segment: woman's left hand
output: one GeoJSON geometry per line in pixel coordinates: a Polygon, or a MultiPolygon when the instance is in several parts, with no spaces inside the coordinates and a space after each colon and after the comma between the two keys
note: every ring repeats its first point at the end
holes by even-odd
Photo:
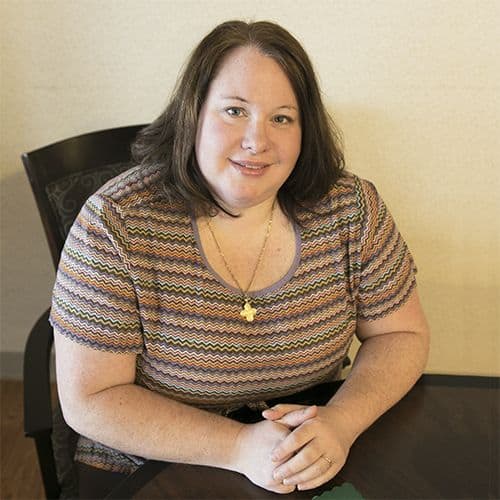
{"type": "Polygon", "coordinates": [[[273,451],[271,457],[277,464],[289,455],[293,456],[284,463],[276,467],[273,477],[287,485],[295,485],[300,490],[316,488],[333,478],[345,463],[350,448],[354,440],[354,434],[349,428],[347,416],[339,409],[334,406],[306,406],[286,404],[280,404],[263,412],[263,417],[285,425],[294,429],[273,451]]]}

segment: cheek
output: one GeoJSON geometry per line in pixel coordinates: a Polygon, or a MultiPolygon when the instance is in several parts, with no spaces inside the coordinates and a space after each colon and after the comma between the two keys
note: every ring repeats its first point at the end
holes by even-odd
{"type": "Polygon", "coordinates": [[[215,141],[220,143],[224,142],[228,142],[235,134],[233,128],[227,124],[222,120],[218,119],[211,120],[207,125],[206,136],[208,141],[213,142],[215,141]]]}
{"type": "Polygon", "coordinates": [[[201,127],[198,142],[197,153],[198,157],[203,156],[207,159],[209,158],[216,159],[217,157],[228,156],[236,141],[236,137],[233,130],[221,121],[214,120],[214,121],[207,122],[201,127]]]}
{"type": "Polygon", "coordinates": [[[293,166],[300,155],[301,147],[301,135],[299,131],[298,133],[291,135],[288,140],[283,143],[281,148],[283,157],[289,162],[293,163],[293,166]]]}

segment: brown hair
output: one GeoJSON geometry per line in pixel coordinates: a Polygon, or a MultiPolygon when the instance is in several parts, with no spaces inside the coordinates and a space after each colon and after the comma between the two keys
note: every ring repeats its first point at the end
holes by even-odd
{"type": "Polygon", "coordinates": [[[276,24],[264,21],[258,22],[229,21],[219,25],[207,35],[193,51],[177,84],[166,110],[152,123],[141,131],[133,145],[132,151],[135,161],[144,165],[158,164],[163,167],[165,174],[165,190],[170,197],[184,201],[204,214],[213,213],[215,208],[222,209],[201,172],[196,159],[195,145],[199,113],[207,95],[209,88],[224,58],[231,50],[246,46],[254,47],[277,62],[287,76],[296,95],[299,107],[302,132],[301,152],[292,173],[282,186],[278,194],[280,206],[286,215],[297,222],[297,208],[311,206],[325,196],[340,176],[344,165],[340,134],[323,104],[318,83],[309,58],[300,44],[288,31],[276,24]]]}

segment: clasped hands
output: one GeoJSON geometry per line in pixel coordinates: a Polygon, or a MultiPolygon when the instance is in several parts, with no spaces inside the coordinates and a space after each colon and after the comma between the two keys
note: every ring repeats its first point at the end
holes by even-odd
{"type": "Polygon", "coordinates": [[[290,493],[296,489],[303,490],[315,488],[328,481],[343,467],[353,440],[348,425],[348,421],[342,411],[334,406],[308,406],[280,404],[263,412],[264,420],[255,424],[244,425],[238,438],[238,470],[255,484],[271,491],[279,493],[290,493]]]}

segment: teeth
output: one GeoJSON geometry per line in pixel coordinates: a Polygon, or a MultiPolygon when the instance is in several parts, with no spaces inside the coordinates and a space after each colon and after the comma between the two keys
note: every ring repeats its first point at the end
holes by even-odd
{"type": "Polygon", "coordinates": [[[246,168],[251,169],[256,169],[254,170],[265,168],[262,166],[254,166],[246,164],[239,164],[246,168]]]}
{"type": "Polygon", "coordinates": [[[239,166],[243,168],[254,170],[260,170],[265,168],[269,165],[266,164],[260,165],[255,165],[249,164],[243,163],[245,162],[231,160],[232,163],[239,166]]]}

